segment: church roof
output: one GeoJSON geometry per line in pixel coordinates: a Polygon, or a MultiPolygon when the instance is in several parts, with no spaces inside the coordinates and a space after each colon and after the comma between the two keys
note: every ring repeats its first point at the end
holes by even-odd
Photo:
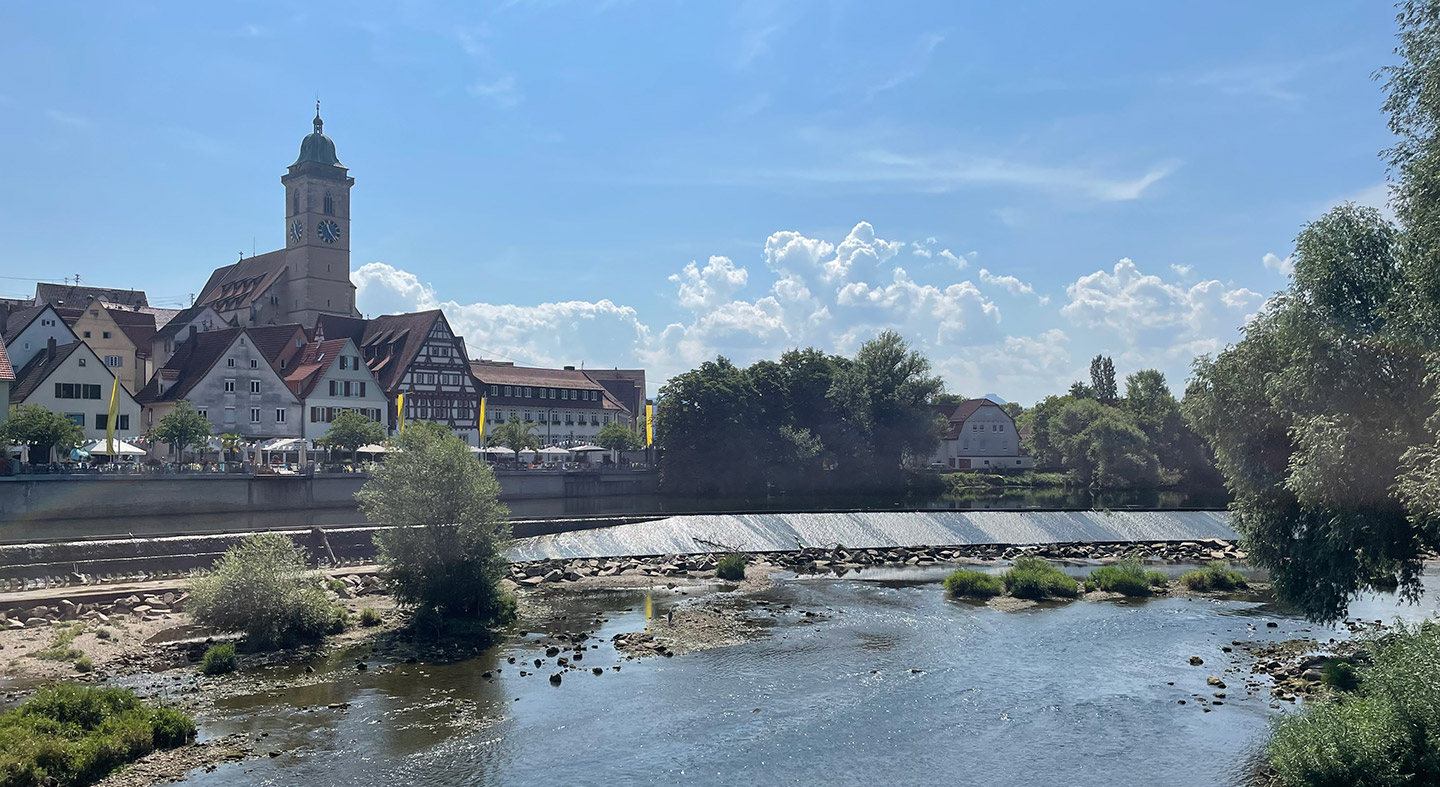
{"type": "Polygon", "coordinates": [[[310,162],[332,166],[343,167],[338,158],[334,142],[328,137],[322,133],[323,123],[319,113],[319,105],[317,100],[316,115],[313,122],[314,126],[314,131],[303,139],[299,155],[292,167],[306,162],[310,162]]]}
{"type": "Polygon", "coordinates": [[[93,297],[106,303],[119,305],[129,308],[140,308],[149,306],[145,291],[47,283],[36,284],[35,304],[43,304],[62,305],[74,308],[83,307],[93,297]]]}
{"type": "Polygon", "coordinates": [[[231,265],[216,269],[207,282],[196,301],[196,306],[213,306],[219,313],[244,309],[254,305],[287,271],[285,250],[278,250],[241,260],[231,265]]]}

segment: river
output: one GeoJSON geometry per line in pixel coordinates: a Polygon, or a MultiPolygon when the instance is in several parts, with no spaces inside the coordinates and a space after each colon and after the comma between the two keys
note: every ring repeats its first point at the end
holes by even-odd
{"type": "MultiPolygon", "coordinates": [[[[203,736],[269,732],[262,747],[283,753],[191,775],[187,785],[365,785],[738,784],[911,785],[939,784],[1232,785],[1276,712],[1265,688],[1248,691],[1240,673],[1226,675],[1229,696],[1206,712],[1195,698],[1212,699],[1205,679],[1232,666],[1248,673],[1247,656],[1221,652],[1232,641],[1343,637],[1343,632],[1310,625],[1271,604],[1251,601],[1171,598],[1128,602],[1074,602],[1009,613],[946,598],[938,584],[945,570],[895,568],[836,578],[787,578],[758,595],[736,599],[765,629],[760,637],[742,644],[666,658],[621,661],[608,643],[611,635],[645,628],[643,591],[554,595],[551,617],[520,624],[547,631],[581,629],[601,638],[582,663],[605,673],[569,672],[558,687],[541,675],[519,676],[523,662],[545,657],[536,635],[517,636],[474,659],[443,665],[394,663],[358,673],[350,664],[365,653],[343,653],[319,668],[320,683],[225,700],[202,724],[203,736]],[[1188,666],[1191,654],[1204,657],[1205,667],[1188,666]],[[348,710],[325,709],[338,701],[351,703],[348,710]]],[[[1399,606],[1392,596],[1368,596],[1351,609],[1365,619],[1414,618],[1432,609],[1440,574],[1430,568],[1425,606],[1399,606]]],[[[694,597],[656,594],[655,614],[694,597]]]]}

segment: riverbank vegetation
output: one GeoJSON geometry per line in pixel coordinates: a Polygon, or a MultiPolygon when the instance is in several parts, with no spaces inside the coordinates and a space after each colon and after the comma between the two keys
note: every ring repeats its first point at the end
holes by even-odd
{"type": "Polygon", "coordinates": [[[944,426],[928,404],[943,391],[940,379],[930,375],[930,362],[891,330],[862,345],[852,359],[810,348],[785,352],[778,361],[759,361],[743,370],[722,357],[672,378],[662,389],[656,408],[656,440],[665,449],[659,467],[662,489],[669,493],[728,496],[776,492],[895,490],[912,484],[918,476],[905,468],[924,464],[937,446],[944,426]]]}
{"type": "Polygon", "coordinates": [[[226,552],[210,571],[196,575],[191,581],[189,609],[195,622],[224,631],[243,631],[245,646],[253,650],[276,649],[319,639],[325,634],[343,632],[345,611],[331,603],[322,588],[322,575],[310,569],[305,552],[286,536],[277,532],[253,535],[226,552]]]}
{"type": "Polygon", "coordinates": [[[498,585],[509,573],[503,550],[511,538],[507,509],[498,502],[499,485],[489,467],[475,460],[467,444],[446,427],[429,421],[409,424],[404,433],[391,439],[385,464],[376,467],[356,497],[361,510],[371,521],[391,526],[374,536],[385,577],[396,602],[412,611],[415,629],[438,635],[443,627],[456,625],[482,629],[511,622],[515,614],[515,598],[498,585]]]}
{"type": "Polygon", "coordinates": [[[1354,691],[1336,691],[1329,698],[1302,706],[1300,713],[1280,715],[1273,723],[1273,736],[1266,751],[1277,782],[1285,787],[1383,787],[1440,783],[1440,695],[1435,688],[1440,682],[1440,626],[1429,622],[1412,627],[1405,627],[1372,643],[1370,663],[1360,665],[1354,691]]]}
{"type": "Polygon", "coordinates": [[[201,662],[201,672],[207,675],[219,675],[235,671],[238,667],[238,662],[235,645],[231,643],[221,643],[209,647],[203,655],[201,662]]]}
{"type": "Polygon", "coordinates": [[[1033,457],[1037,468],[1064,468],[1066,481],[1085,487],[1117,489],[1162,486],[1217,487],[1221,480],[1208,444],[1183,420],[1181,404],[1170,391],[1163,373],[1149,368],[1127,376],[1123,397],[1119,393],[1112,359],[1101,355],[1092,360],[1090,383],[1076,382],[1066,395],[1046,397],[1016,419],[1022,435],[1022,449],[1033,457]]]}
{"type": "Polygon", "coordinates": [[[1041,600],[1049,598],[1074,598],[1080,594],[1080,584],[1053,564],[1032,556],[1023,556],[1015,559],[1012,567],[1002,574],[1001,579],[1007,593],[1018,598],[1034,600],[1041,600]]]}
{"type": "Polygon", "coordinates": [[[142,703],[130,690],[64,684],[42,689],[16,709],[0,716],[0,787],[40,787],[45,784],[72,787],[92,784],[117,768],[155,750],[182,746],[194,738],[197,729],[191,719],[175,710],[142,703]]]}
{"type": "Polygon", "coordinates": [[[1379,210],[1346,202],[1304,228],[1295,241],[1292,281],[1246,326],[1243,340],[1212,357],[1198,358],[1183,408],[1191,424],[1211,442],[1234,498],[1235,524],[1245,537],[1251,561],[1269,570],[1278,596],[1318,620],[1338,620],[1356,593],[1397,583],[1405,597],[1418,598],[1423,555],[1440,550],[1440,364],[1440,95],[1433,86],[1440,77],[1440,3],[1408,2],[1402,5],[1399,64],[1381,69],[1394,145],[1387,153],[1395,223],[1379,210]]]}
{"type": "Polygon", "coordinates": [[[992,574],[974,570],[957,570],[948,575],[943,582],[944,589],[953,596],[967,598],[989,598],[1000,595],[1004,590],[1004,585],[1000,577],[992,574]]]}
{"type": "Polygon", "coordinates": [[[715,571],[718,578],[731,581],[742,581],[745,577],[746,557],[739,553],[730,553],[721,558],[717,563],[715,571]]]}

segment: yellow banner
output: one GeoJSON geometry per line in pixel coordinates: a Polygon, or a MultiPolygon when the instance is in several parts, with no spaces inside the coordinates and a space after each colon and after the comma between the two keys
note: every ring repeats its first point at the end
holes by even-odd
{"type": "Polygon", "coordinates": [[[405,424],[404,403],[405,395],[403,392],[397,395],[397,433],[403,434],[405,424]]]}
{"type": "Polygon", "coordinates": [[[484,444],[484,433],[486,421],[486,398],[482,396],[479,408],[478,424],[480,444],[483,448],[484,444]]]}
{"type": "Polygon", "coordinates": [[[646,431],[646,446],[653,445],[654,427],[653,423],[654,417],[654,406],[648,403],[645,407],[646,431]]]}
{"type": "Polygon", "coordinates": [[[115,451],[114,445],[116,424],[118,417],[118,389],[119,385],[118,376],[113,380],[106,427],[106,451],[113,458],[115,451]]]}

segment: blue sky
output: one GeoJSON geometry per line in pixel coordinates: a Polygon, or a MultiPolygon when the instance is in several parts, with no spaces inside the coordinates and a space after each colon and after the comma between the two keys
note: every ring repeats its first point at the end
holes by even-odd
{"type": "Polygon", "coordinates": [[[1385,171],[1377,153],[1389,143],[1373,71],[1393,59],[1394,11],[1384,3],[1322,2],[1216,3],[707,2],[513,0],[483,3],[28,3],[0,7],[0,294],[33,292],[32,276],[147,289],[154,301],[183,305],[215,266],[284,245],[282,174],[308,129],[317,92],[329,134],[354,178],[353,264],[363,312],[443,306],[476,355],[544,364],[645,365],[655,383],[720,352],[743,364],[806,344],[846,353],[881,329],[893,326],[928,354],[952,391],[1032,402],[1080,377],[1097,351],[1114,355],[1120,373],[1157,366],[1179,390],[1195,353],[1218,350],[1286,279],[1286,258],[1301,225],[1344,199],[1383,204],[1385,171]]]}

